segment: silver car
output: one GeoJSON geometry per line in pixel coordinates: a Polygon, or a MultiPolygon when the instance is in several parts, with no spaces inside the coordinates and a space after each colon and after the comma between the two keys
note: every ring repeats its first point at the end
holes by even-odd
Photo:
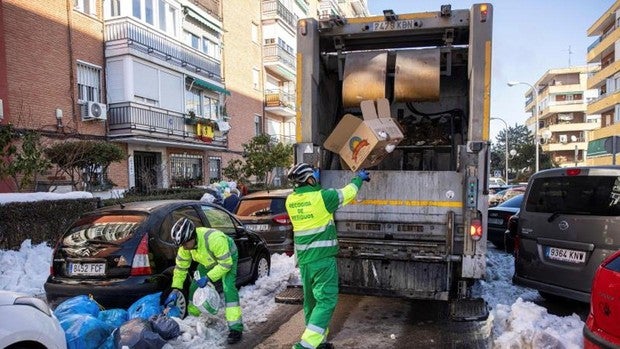
{"type": "Polygon", "coordinates": [[[606,167],[584,167],[551,169],[536,173],[530,179],[520,211],[516,231],[512,232],[515,243],[515,271],[512,283],[537,289],[544,298],[563,297],[589,303],[592,280],[596,269],[604,259],[620,248],[620,166],[608,166],[606,167]]]}

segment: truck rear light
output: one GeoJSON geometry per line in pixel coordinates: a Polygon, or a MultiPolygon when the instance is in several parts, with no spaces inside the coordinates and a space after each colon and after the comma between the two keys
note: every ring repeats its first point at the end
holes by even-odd
{"type": "Polygon", "coordinates": [[[133,259],[131,272],[131,276],[149,275],[153,274],[150,265],[149,257],[148,238],[149,234],[145,233],[140,242],[137,248],[133,259]]]}
{"type": "Polygon", "coordinates": [[[480,21],[482,22],[486,22],[488,15],[488,5],[486,4],[481,4],[480,7],[480,21]]]}
{"type": "Polygon", "coordinates": [[[477,241],[481,239],[482,235],[482,227],[481,220],[477,219],[475,219],[471,221],[470,228],[470,236],[473,240],[477,241]]]}
{"type": "Polygon", "coordinates": [[[272,218],[272,219],[275,223],[282,224],[289,224],[291,223],[289,215],[286,213],[282,213],[284,214],[277,215],[272,218]]]}
{"type": "Polygon", "coordinates": [[[575,176],[580,174],[581,170],[582,169],[576,168],[571,168],[566,170],[566,175],[571,176],[575,176]]]}
{"type": "Polygon", "coordinates": [[[299,26],[300,34],[303,36],[307,35],[307,21],[304,19],[300,20],[299,19],[298,26],[299,26]]]}

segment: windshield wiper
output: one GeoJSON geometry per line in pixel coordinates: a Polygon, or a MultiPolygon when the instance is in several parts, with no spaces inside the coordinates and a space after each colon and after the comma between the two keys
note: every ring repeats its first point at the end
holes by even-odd
{"type": "Polygon", "coordinates": [[[562,214],[581,215],[589,215],[592,213],[588,211],[555,211],[548,217],[547,221],[550,222],[551,222],[560,215],[562,214]]]}

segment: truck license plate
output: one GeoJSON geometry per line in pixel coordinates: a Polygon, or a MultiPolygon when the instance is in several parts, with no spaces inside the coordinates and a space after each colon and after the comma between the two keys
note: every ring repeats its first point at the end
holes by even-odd
{"type": "Polygon", "coordinates": [[[550,259],[569,262],[578,264],[585,263],[586,252],[552,247],[547,247],[547,257],[550,259]]]}
{"type": "Polygon", "coordinates": [[[69,263],[69,275],[78,276],[90,276],[105,275],[105,263],[69,263]]]}

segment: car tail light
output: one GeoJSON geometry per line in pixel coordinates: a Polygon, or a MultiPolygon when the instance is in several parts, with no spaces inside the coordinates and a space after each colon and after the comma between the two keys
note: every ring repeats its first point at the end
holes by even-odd
{"type": "Polygon", "coordinates": [[[580,174],[581,170],[582,169],[576,168],[570,168],[566,170],[566,174],[569,176],[576,176],[580,174]]]}
{"type": "Polygon", "coordinates": [[[286,213],[285,213],[274,216],[272,219],[275,223],[282,224],[290,224],[291,222],[288,214],[286,213]]]}
{"type": "Polygon", "coordinates": [[[478,241],[482,236],[482,227],[481,220],[477,219],[473,219],[471,222],[470,227],[470,236],[473,240],[478,241]]]}
{"type": "Polygon", "coordinates": [[[131,276],[147,275],[151,275],[152,273],[149,260],[148,233],[146,233],[142,238],[136,250],[133,260],[131,272],[131,276]]]}

